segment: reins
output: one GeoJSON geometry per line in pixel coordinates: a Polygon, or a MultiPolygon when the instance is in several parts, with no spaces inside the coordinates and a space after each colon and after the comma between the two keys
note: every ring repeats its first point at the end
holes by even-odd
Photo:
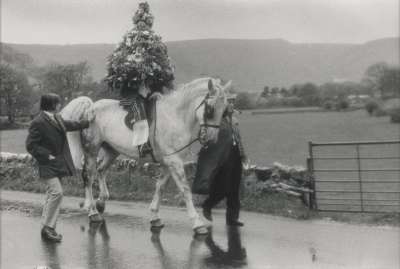
{"type": "MultiPolygon", "coordinates": [[[[165,154],[161,156],[170,156],[180,152],[189,147],[198,140],[200,142],[199,136],[197,138],[193,139],[187,144],[179,149],[171,153],[165,154]]],[[[157,119],[157,108],[155,103],[154,108],[154,132],[153,136],[154,142],[156,137],[157,119]]],[[[206,119],[205,117],[205,123],[201,124],[200,123],[200,127],[205,127],[220,128],[220,126],[219,125],[211,124],[207,124],[206,119]]],[[[200,104],[196,107],[195,111],[197,111],[201,106],[201,105],[205,104],[207,99],[209,98],[209,94],[207,94],[200,104]]]]}

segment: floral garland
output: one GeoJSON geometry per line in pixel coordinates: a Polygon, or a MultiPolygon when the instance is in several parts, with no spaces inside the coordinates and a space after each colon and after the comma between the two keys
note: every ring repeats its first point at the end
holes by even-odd
{"type": "Polygon", "coordinates": [[[139,7],[132,19],[134,27],[124,35],[122,40],[117,46],[113,53],[109,56],[107,65],[108,73],[106,80],[110,88],[120,90],[137,91],[140,86],[144,83],[151,91],[161,91],[163,87],[171,88],[174,77],[174,69],[170,61],[166,45],[163,43],[160,36],[155,34],[152,29],[154,18],[150,12],[150,8],[147,2],[139,3],[139,7]]]}

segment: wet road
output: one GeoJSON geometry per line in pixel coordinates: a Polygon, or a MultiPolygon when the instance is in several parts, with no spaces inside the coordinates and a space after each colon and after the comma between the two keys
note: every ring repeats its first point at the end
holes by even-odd
{"type": "MultiPolygon", "coordinates": [[[[269,268],[400,268],[400,229],[391,227],[374,227],[350,225],[324,221],[299,221],[244,212],[241,217],[246,223],[246,227],[239,229],[227,229],[224,224],[223,211],[216,210],[214,227],[211,236],[194,238],[185,211],[173,208],[163,208],[162,214],[167,226],[159,233],[149,231],[147,212],[147,205],[138,203],[108,202],[107,207],[106,222],[99,225],[89,225],[85,213],[70,209],[77,206],[78,198],[66,198],[64,202],[65,208],[57,228],[64,236],[62,244],[50,244],[42,241],[39,234],[40,224],[39,209],[28,213],[17,210],[1,210],[1,268],[34,268],[38,266],[49,266],[53,269],[58,268],[113,268],[117,269],[128,268],[269,268]]],[[[43,196],[16,192],[2,192],[1,196],[3,205],[21,204],[18,199],[38,206],[43,196]]]]}

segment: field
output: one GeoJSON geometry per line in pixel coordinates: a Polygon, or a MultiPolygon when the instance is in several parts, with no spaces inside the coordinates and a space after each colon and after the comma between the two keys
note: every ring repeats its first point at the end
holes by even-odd
{"type": "MultiPolygon", "coordinates": [[[[254,163],[261,165],[270,165],[276,161],[289,165],[305,165],[308,152],[308,141],[320,142],[362,140],[394,140],[399,139],[400,132],[399,125],[389,123],[389,119],[385,117],[379,118],[366,116],[365,111],[354,111],[352,112],[302,112],[294,113],[253,115],[249,112],[243,112],[239,117],[243,139],[249,156],[254,163]]],[[[255,194],[246,192],[242,193],[241,203],[244,210],[254,211],[300,219],[327,217],[337,220],[356,223],[389,224],[398,225],[398,214],[358,214],[328,213],[311,211],[296,197],[274,192],[255,194]]],[[[112,171],[108,183],[112,199],[150,202],[154,189],[154,181],[146,176],[131,175],[130,169],[112,171]]],[[[31,167],[20,167],[8,176],[0,179],[0,187],[4,189],[19,190],[35,192],[45,192],[44,185],[38,183],[37,175],[33,172],[31,167]]],[[[0,131],[0,150],[4,151],[21,153],[25,152],[24,142],[27,134],[27,130],[0,131]]],[[[175,184],[167,184],[166,188],[163,193],[163,204],[182,205],[182,201],[177,194],[175,184]]],[[[75,178],[63,182],[64,191],[65,195],[83,196],[82,183],[75,178]]],[[[349,164],[333,162],[329,166],[346,168],[349,164]]],[[[202,197],[194,197],[197,205],[201,202],[202,197]]],[[[95,192],[98,188],[95,183],[95,192]]]]}
{"type": "MultiPolygon", "coordinates": [[[[244,144],[247,152],[251,160],[258,165],[270,165],[276,161],[289,165],[305,165],[308,154],[308,141],[320,142],[343,141],[354,141],[377,140],[381,141],[399,139],[400,135],[400,125],[390,123],[388,117],[377,118],[368,116],[364,110],[359,110],[350,112],[308,112],[294,113],[253,115],[246,111],[239,115],[240,125],[244,144]]],[[[26,130],[0,131],[0,150],[3,151],[21,153],[26,152],[24,144],[27,132],[26,130]]]]}

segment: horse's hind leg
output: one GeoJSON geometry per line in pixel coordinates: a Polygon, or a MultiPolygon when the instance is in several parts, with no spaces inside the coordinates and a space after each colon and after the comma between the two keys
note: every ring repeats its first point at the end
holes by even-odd
{"type": "Polygon", "coordinates": [[[151,204],[150,203],[151,225],[153,227],[161,227],[165,226],[162,223],[158,213],[159,213],[160,202],[161,194],[164,184],[165,185],[169,178],[169,173],[163,173],[164,176],[156,181],[156,187],[151,204]]]}
{"type": "Polygon", "coordinates": [[[96,156],[94,155],[86,155],[85,158],[85,162],[83,174],[85,186],[85,201],[84,205],[85,207],[88,211],[90,220],[93,221],[101,221],[102,219],[99,213],[96,208],[96,206],[94,200],[92,188],[93,182],[97,175],[97,163],[96,156]]]}
{"type": "Polygon", "coordinates": [[[110,167],[112,163],[119,154],[119,153],[112,148],[108,145],[107,144],[103,144],[101,150],[100,148],[99,157],[100,161],[98,164],[98,169],[97,167],[98,174],[98,178],[100,191],[99,198],[100,200],[104,201],[109,199],[109,193],[106,182],[107,171],[109,167],[110,167]]]}

